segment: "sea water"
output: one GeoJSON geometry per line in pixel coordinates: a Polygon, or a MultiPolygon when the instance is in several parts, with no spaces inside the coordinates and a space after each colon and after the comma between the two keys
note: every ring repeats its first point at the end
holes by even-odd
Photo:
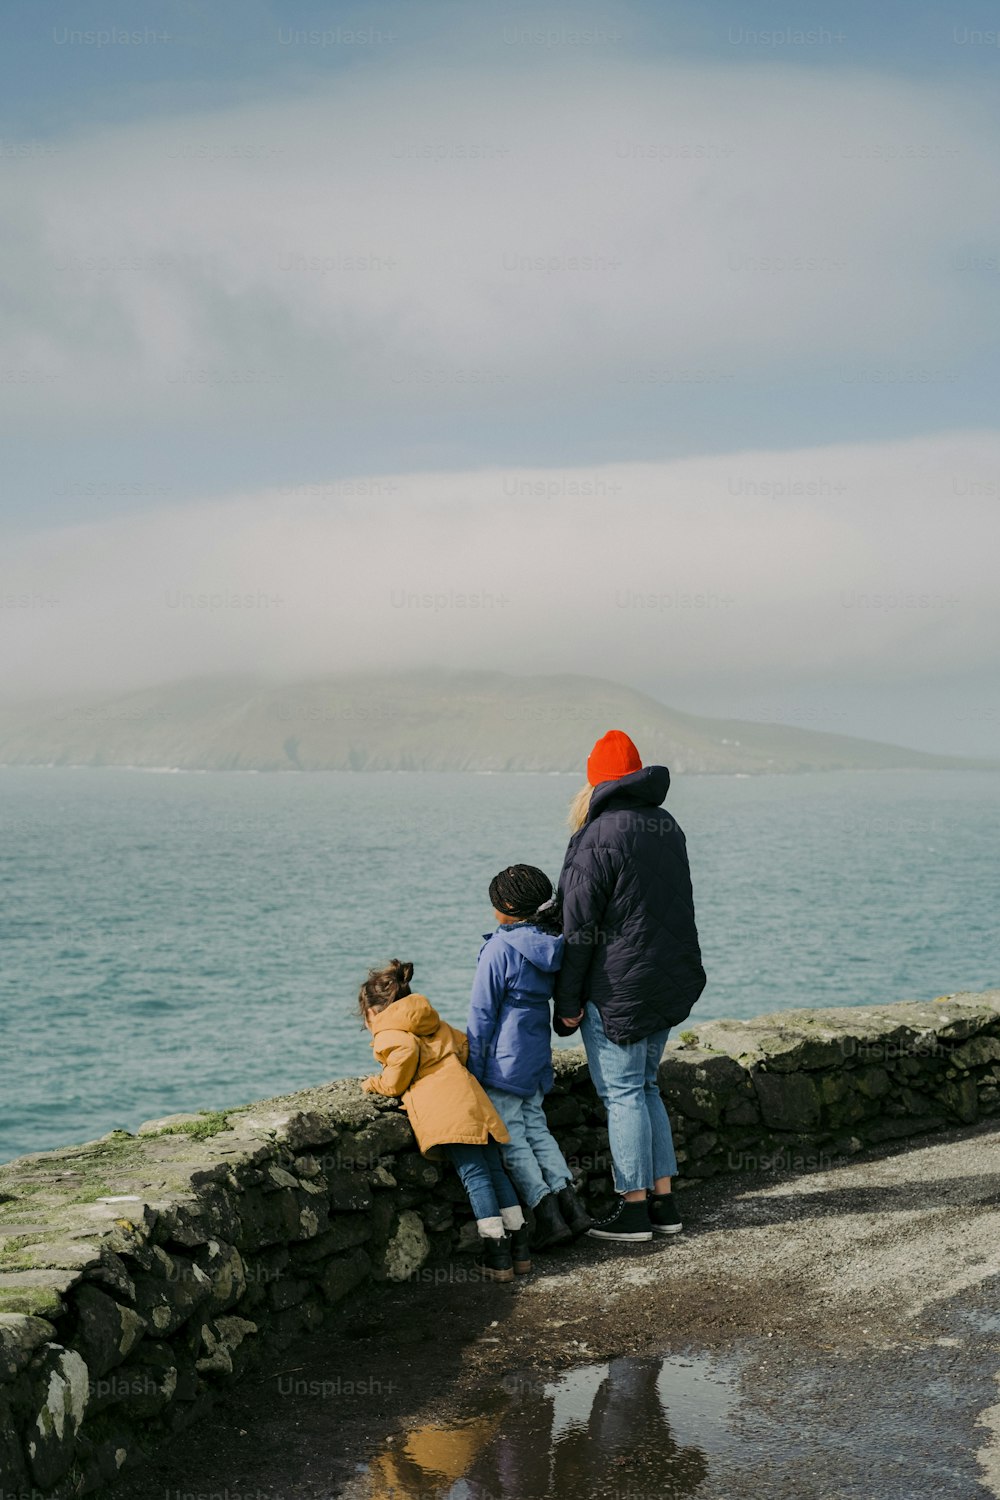
{"type": "MultiPolygon", "coordinates": [[[[452,1023],[463,1025],[478,949],[492,922],[486,890],[493,873],[510,862],[536,863],[557,876],[566,842],[565,811],[579,779],[565,775],[387,774],[154,774],[116,769],[0,769],[0,1158],[86,1139],[175,1111],[223,1107],[370,1070],[372,1054],[356,1010],[356,991],[369,966],[396,957],[415,963],[414,982],[452,1023]]],[[[1000,774],[972,772],[839,773],[792,776],[677,778],[666,803],[687,833],[708,986],[691,1019],[752,1015],[791,1007],[884,1003],[1000,984],[1000,950],[996,930],[1000,774]]]]}

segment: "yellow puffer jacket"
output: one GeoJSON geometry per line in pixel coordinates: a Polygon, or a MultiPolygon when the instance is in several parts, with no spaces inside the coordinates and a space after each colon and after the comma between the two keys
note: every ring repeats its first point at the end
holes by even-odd
{"type": "Polygon", "coordinates": [[[468,1037],[442,1020],[424,995],[413,994],[398,1000],[372,1016],[373,1049],[383,1073],[363,1080],[364,1091],[401,1097],[421,1152],[428,1153],[432,1147],[451,1143],[484,1144],[491,1139],[504,1145],[510,1138],[505,1125],[480,1085],[464,1067],[468,1056],[468,1037]]]}

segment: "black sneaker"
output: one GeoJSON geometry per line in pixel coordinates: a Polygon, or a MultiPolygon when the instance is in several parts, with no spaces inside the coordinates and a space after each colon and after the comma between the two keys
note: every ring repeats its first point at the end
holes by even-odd
{"type": "Polygon", "coordinates": [[[672,1235],[680,1232],[683,1226],[672,1193],[651,1194],[647,1200],[648,1216],[653,1232],[660,1235],[672,1235]]]}
{"type": "Polygon", "coordinates": [[[646,1203],[642,1200],[631,1202],[622,1198],[615,1213],[608,1219],[598,1222],[587,1231],[590,1237],[612,1241],[631,1242],[652,1241],[653,1234],[646,1203]]]}

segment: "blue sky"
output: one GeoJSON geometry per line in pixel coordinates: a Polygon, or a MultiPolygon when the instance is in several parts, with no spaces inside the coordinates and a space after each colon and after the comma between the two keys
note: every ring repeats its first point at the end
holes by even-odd
{"type": "Polygon", "coordinates": [[[752,6],[737,0],[719,0],[711,5],[625,1],[613,5],[541,6],[531,3],[451,4],[264,4],[257,0],[217,0],[213,4],[146,2],[140,14],[129,0],[81,8],[78,4],[9,0],[4,7],[5,45],[0,65],[3,93],[0,115],[4,132],[47,135],[100,120],[135,118],[188,105],[213,105],[333,77],[345,70],[384,62],[375,49],[334,44],[304,49],[278,40],[292,31],[368,28],[383,32],[395,64],[402,66],[443,54],[461,62],[494,55],[497,41],[513,26],[598,28],[622,38],[610,44],[652,58],[714,59],[736,67],[765,53],[824,70],[869,68],[904,77],[996,78],[996,48],[963,42],[966,31],[998,31],[996,8],[985,0],[970,0],[954,7],[901,0],[880,5],[792,3],[752,6]],[[128,54],[124,79],[121,48],[55,44],[65,31],[115,28],[159,32],[170,39],[137,47],[128,54]],[[814,44],[734,42],[745,33],[788,30],[828,32],[835,40],[814,44]]]}
{"type": "MultiPolygon", "coordinates": [[[[0,80],[0,204],[9,232],[0,335],[4,588],[44,588],[60,557],[95,546],[131,584],[119,600],[110,580],[63,616],[1,618],[11,664],[0,690],[260,665],[277,674],[397,660],[399,622],[371,620],[372,652],[350,654],[333,607],[350,542],[366,560],[391,544],[390,490],[368,508],[364,538],[344,487],[350,476],[399,475],[418,538],[391,566],[441,568],[418,550],[450,492],[455,543],[441,576],[465,577],[462,546],[489,551],[491,528],[524,521],[496,476],[519,474],[550,496],[526,520],[546,531],[581,483],[597,493],[622,469],[645,464],[643,483],[587,522],[674,552],[682,529],[691,566],[724,585],[737,485],[818,484],[817,494],[760,498],[756,602],[733,624],[635,635],[613,611],[605,670],[706,712],[746,712],[778,702],[804,722],[979,751],[993,747],[1000,707],[980,559],[994,547],[1000,295],[1000,131],[995,108],[1000,20],[987,4],[800,5],[597,3],[566,7],[490,3],[295,5],[212,3],[79,6],[13,2],[5,5],[0,80]],[[282,548],[295,529],[329,552],[331,581],[300,632],[203,623],[168,645],[137,599],[155,591],[150,538],[176,534],[214,577],[239,583],[268,509],[282,548]],[[842,596],[883,588],[960,600],[929,614],[874,607],[867,633],[846,629],[842,596]],[[921,735],[928,701],[942,706],[937,727],[921,735]],[[147,660],[116,643],[152,639],[147,660]],[[788,552],[785,572],[772,579],[766,559],[788,552]],[[703,496],[695,526],[683,486],[703,496]],[[946,510],[955,547],[941,545],[946,510]],[[761,648],[744,660],[747,631],[761,648]]],[[[499,665],[489,639],[461,630],[425,641],[426,660],[499,665]]],[[[528,658],[546,615],[530,607],[510,649],[528,658]]],[[[584,670],[596,661],[568,638],[552,668],[584,670]]],[[[593,545],[569,538],[570,573],[590,568],[593,545]]]]}
{"type": "MultiPolygon", "coordinates": [[[[843,79],[844,129],[851,125],[851,92],[862,75],[988,104],[1000,70],[1000,48],[974,40],[976,30],[996,35],[996,11],[988,4],[790,5],[616,3],[544,8],[529,4],[365,4],[163,3],[80,6],[15,0],[4,7],[6,42],[0,62],[0,139],[42,151],[105,129],[197,118],[202,132],[213,115],[224,133],[231,110],[334,95],[345,79],[404,82],[431,67],[455,78],[482,66],[528,104],[558,81],[630,59],[647,67],[710,64],[720,91],[729,76],[773,74],[777,92],[788,73],[843,79]],[[524,31],[562,36],[591,32],[593,42],[514,45],[512,38],[524,31]],[[141,32],[139,45],[72,40],[73,35],[115,31],[141,32]],[[312,31],[320,40],[292,40],[312,31]]],[[[377,403],[347,401],[334,432],[321,389],[275,391],[274,421],[247,427],[245,406],[225,402],[204,422],[187,418],[180,447],[171,408],[98,425],[64,411],[55,443],[39,452],[37,436],[12,420],[8,432],[9,505],[59,518],[61,493],[84,471],[119,476],[122,485],[142,483],[150,469],[179,496],[325,474],[420,466],[463,467],[480,463],[569,463],[650,458],[743,448],[886,438],[993,424],[997,378],[1000,283],[995,240],[981,237],[951,246],[939,277],[963,282],[977,306],[961,341],[936,360],[929,346],[871,380],[852,379],[850,361],[817,359],[811,350],[748,372],[716,360],[714,378],[682,380],[677,373],[690,364],[693,378],[705,361],[684,357],[656,380],[618,388],[507,382],[491,402],[446,405],[415,392],[388,424],[377,403]]],[[[652,345],[636,355],[654,367],[673,355],[652,345]]],[[[932,138],[899,142],[900,149],[935,150],[932,138]]],[[[7,181],[35,163],[7,159],[7,181]]]]}

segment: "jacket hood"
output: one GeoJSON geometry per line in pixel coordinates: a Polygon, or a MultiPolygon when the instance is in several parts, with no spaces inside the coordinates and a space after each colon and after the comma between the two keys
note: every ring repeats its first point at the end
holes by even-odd
{"type": "Polygon", "coordinates": [[[599,784],[593,793],[588,814],[588,823],[609,807],[622,808],[638,806],[660,806],[665,799],[670,785],[670,772],[666,766],[650,765],[619,779],[599,784]]]}
{"type": "Polygon", "coordinates": [[[371,1017],[371,1029],[373,1036],[385,1030],[397,1030],[425,1036],[434,1033],[441,1024],[439,1015],[425,996],[418,994],[412,994],[394,1002],[371,1017]]]}
{"type": "Polygon", "coordinates": [[[555,972],[560,968],[565,940],[561,935],[552,935],[529,923],[519,924],[503,924],[496,930],[499,938],[513,948],[543,972],[555,972]]]}

